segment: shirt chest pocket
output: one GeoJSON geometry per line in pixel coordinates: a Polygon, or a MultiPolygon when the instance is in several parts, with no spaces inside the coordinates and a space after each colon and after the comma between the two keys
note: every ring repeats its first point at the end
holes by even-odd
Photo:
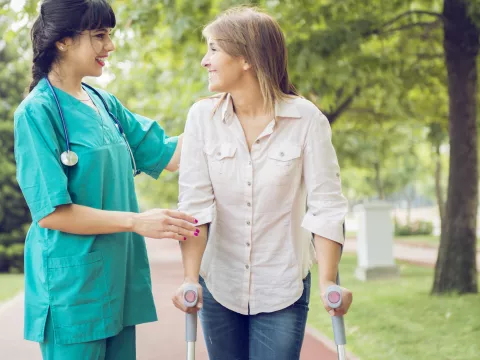
{"type": "Polygon", "coordinates": [[[290,184],[294,176],[300,172],[301,164],[301,147],[294,144],[285,143],[277,145],[271,147],[268,151],[267,167],[269,176],[271,177],[271,183],[278,185],[290,184]]]}
{"type": "Polygon", "coordinates": [[[238,149],[233,144],[227,143],[221,143],[223,144],[207,145],[203,148],[208,157],[208,163],[210,175],[212,182],[228,182],[235,178],[236,153],[238,149]]]}

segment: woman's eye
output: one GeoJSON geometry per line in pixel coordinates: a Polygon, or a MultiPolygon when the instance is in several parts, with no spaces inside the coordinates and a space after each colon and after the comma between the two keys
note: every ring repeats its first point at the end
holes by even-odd
{"type": "Polygon", "coordinates": [[[103,40],[105,36],[105,34],[98,34],[94,36],[98,38],[102,40],[103,40]]]}

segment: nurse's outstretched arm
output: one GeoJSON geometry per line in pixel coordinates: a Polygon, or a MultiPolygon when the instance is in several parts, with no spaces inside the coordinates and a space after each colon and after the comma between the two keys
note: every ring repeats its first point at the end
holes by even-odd
{"type": "Polygon", "coordinates": [[[165,170],[172,172],[174,172],[178,170],[179,169],[181,154],[183,143],[183,134],[182,134],[178,136],[178,141],[177,146],[173,155],[170,161],[166,167],[165,166],[165,170]]]}
{"type": "Polygon", "coordinates": [[[166,134],[164,130],[156,121],[130,111],[113,95],[105,93],[110,102],[113,110],[121,124],[133,153],[138,169],[156,179],[160,175],[163,170],[172,171],[178,170],[182,145],[182,136],[175,136],[171,137],[166,134]]]}
{"type": "Polygon", "coordinates": [[[41,102],[32,102],[28,105],[19,108],[15,113],[14,132],[17,180],[30,210],[33,222],[37,222],[42,227],[77,234],[102,234],[129,231],[137,232],[142,235],[157,238],[171,238],[183,240],[195,232],[195,219],[187,214],[169,210],[159,209],[150,210],[139,214],[133,213],[101,210],[73,204],[68,188],[68,179],[59,158],[59,150],[65,145],[59,144],[58,139],[49,116],[41,102]]]}
{"type": "Polygon", "coordinates": [[[59,206],[50,214],[38,222],[41,227],[69,233],[82,235],[105,234],[123,232],[135,232],[146,237],[161,239],[168,238],[183,241],[188,237],[198,236],[195,225],[196,219],[184,213],[178,211],[165,209],[154,209],[139,213],[101,210],[89,207],[73,204],[59,206]]]}

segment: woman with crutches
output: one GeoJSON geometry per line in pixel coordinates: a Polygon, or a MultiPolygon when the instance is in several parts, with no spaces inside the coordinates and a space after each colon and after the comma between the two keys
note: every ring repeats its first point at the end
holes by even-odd
{"type": "MultiPolygon", "coordinates": [[[[226,11],[206,27],[203,32],[208,44],[208,50],[201,64],[208,72],[209,90],[220,94],[193,104],[188,116],[180,166],[179,210],[192,214],[199,221],[200,237],[190,238],[181,244],[185,275],[185,281],[173,298],[176,307],[189,313],[200,310],[200,317],[210,360],[299,360],[305,329],[310,295],[310,267],[318,259],[320,285],[323,295],[329,286],[334,285],[344,237],[342,228],[348,204],[342,193],[338,162],[331,140],[331,129],[327,119],[314,104],[299,96],[289,81],[287,69],[287,52],[283,34],[277,22],[270,16],[255,9],[242,7],[226,11]],[[197,306],[189,308],[185,305],[184,289],[190,283],[196,284],[199,294],[197,306]],[[313,232],[315,249],[311,240],[313,232]]],[[[352,293],[342,287],[342,305],[334,310],[323,296],[325,307],[331,315],[344,315],[352,302],[352,293]]]]}

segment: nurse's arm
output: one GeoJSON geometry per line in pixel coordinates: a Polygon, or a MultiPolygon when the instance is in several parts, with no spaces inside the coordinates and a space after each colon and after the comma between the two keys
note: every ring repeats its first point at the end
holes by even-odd
{"type": "Polygon", "coordinates": [[[179,168],[181,153],[183,141],[183,134],[182,134],[178,136],[178,142],[174,153],[170,161],[166,167],[165,168],[167,171],[174,172],[178,170],[179,168]]]}
{"type": "Polygon", "coordinates": [[[178,211],[165,209],[152,209],[141,213],[101,210],[89,207],[73,204],[58,206],[52,213],[41,219],[38,223],[40,227],[80,235],[88,235],[107,234],[123,232],[134,232],[144,236],[159,239],[173,239],[183,241],[190,236],[195,236],[195,218],[178,211]]]}

